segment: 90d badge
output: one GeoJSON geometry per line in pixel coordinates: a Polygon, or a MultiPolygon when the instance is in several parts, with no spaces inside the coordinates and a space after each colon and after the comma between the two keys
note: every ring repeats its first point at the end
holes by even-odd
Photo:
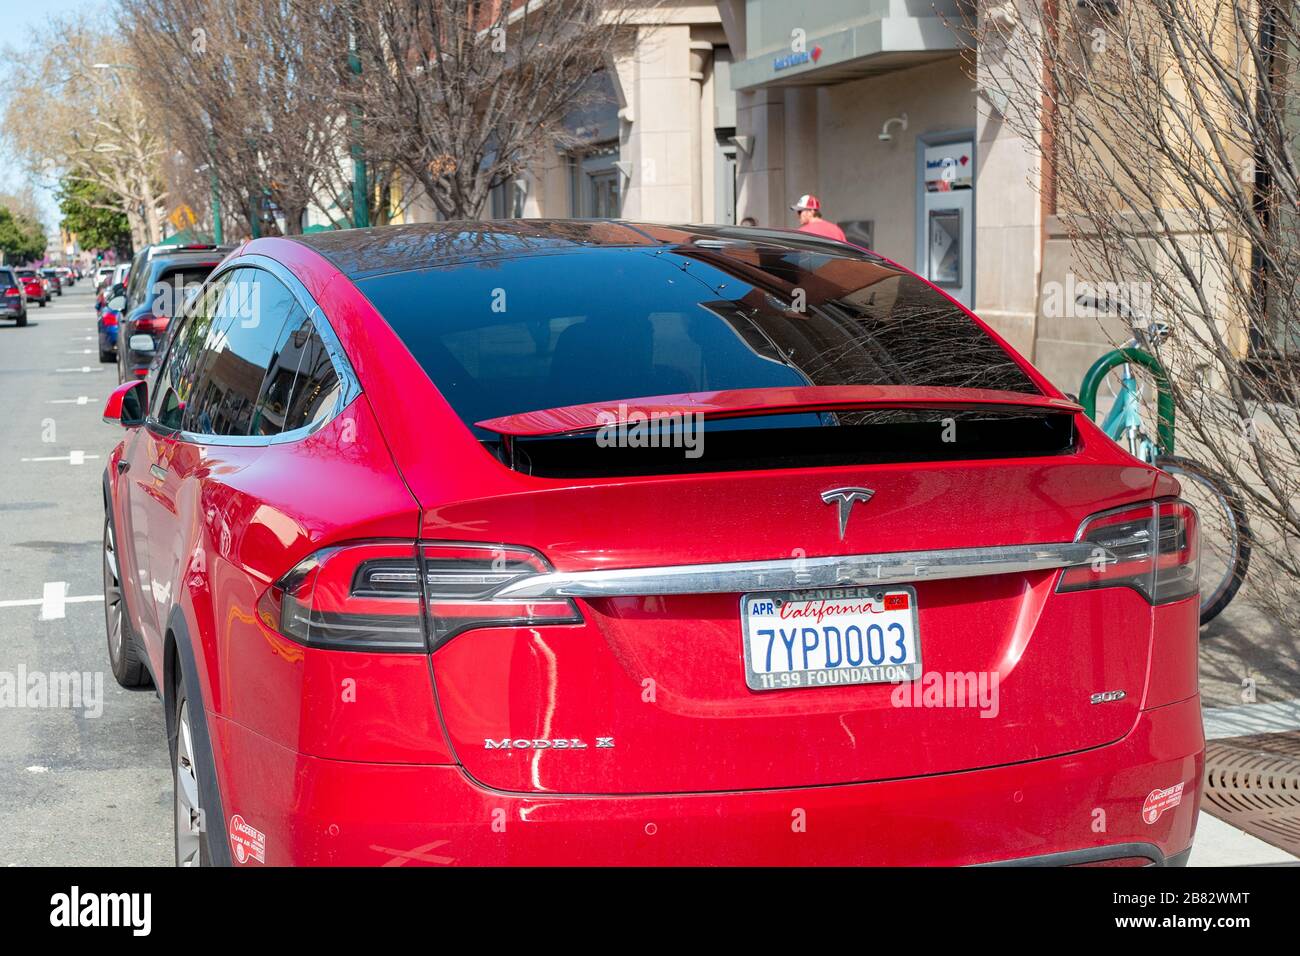
{"type": "MultiPolygon", "coordinates": [[[[485,739],[484,750],[523,750],[568,749],[573,750],[588,749],[587,741],[577,738],[534,739],[520,738],[503,738],[499,740],[485,739]]],[[[596,737],[595,749],[614,749],[614,737],[596,737]]]]}

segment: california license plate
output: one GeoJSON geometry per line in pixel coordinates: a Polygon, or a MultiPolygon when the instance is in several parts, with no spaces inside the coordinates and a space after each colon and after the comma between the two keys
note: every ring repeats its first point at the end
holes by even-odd
{"type": "Polygon", "coordinates": [[[875,683],[896,683],[916,680],[922,673],[915,590],[904,585],[882,588],[839,588],[809,591],[758,592],[742,595],[741,614],[747,687],[759,691],[875,683]]]}

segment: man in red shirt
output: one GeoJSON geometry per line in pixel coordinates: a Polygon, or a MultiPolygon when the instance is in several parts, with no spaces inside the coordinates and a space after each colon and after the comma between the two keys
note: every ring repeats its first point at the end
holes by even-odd
{"type": "Polygon", "coordinates": [[[798,202],[790,207],[799,214],[800,224],[798,231],[805,232],[837,240],[843,242],[847,241],[844,232],[835,224],[822,219],[820,200],[814,195],[807,194],[799,198],[798,202]]]}

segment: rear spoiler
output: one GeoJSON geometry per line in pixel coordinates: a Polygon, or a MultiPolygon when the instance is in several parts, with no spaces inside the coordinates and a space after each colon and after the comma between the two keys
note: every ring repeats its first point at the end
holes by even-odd
{"type": "Polygon", "coordinates": [[[574,434],[633,421],[697,414],[711,420],[811,412],[847,411],[880,408],[962,409],[983,408],[1003,410],[1024,409],[1069,413],[1081,412],[1083,407],[1069,399],[1044,395],[980,389],[877,385],[807,386],[756,388],[674,394],[575,405],[518,413],[477,422],[476,426],[509,438],[530,438],[574,434]]]}

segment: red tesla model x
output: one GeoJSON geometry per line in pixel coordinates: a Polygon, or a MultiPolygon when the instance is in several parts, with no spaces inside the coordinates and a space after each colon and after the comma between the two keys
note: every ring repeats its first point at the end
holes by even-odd
{"type": "Polygon", "coordinates": [[[1197,522],[1173,478],[1128,456],[972,314],[910,271],[850,245],[780,231],[607,222],[517,221],[412,225],[255,240],[224,260],[170,331],[150,378],[121,385],[104,414],[126,430],[105,471],[104,567],[109,648],[114,676],[127,687],[153,682],[164,702],[174,772],[177,861],[188,864],[1161,864],[1185,862],[1194,833],[1204,751],[1197,682],[1197,522]]]}

